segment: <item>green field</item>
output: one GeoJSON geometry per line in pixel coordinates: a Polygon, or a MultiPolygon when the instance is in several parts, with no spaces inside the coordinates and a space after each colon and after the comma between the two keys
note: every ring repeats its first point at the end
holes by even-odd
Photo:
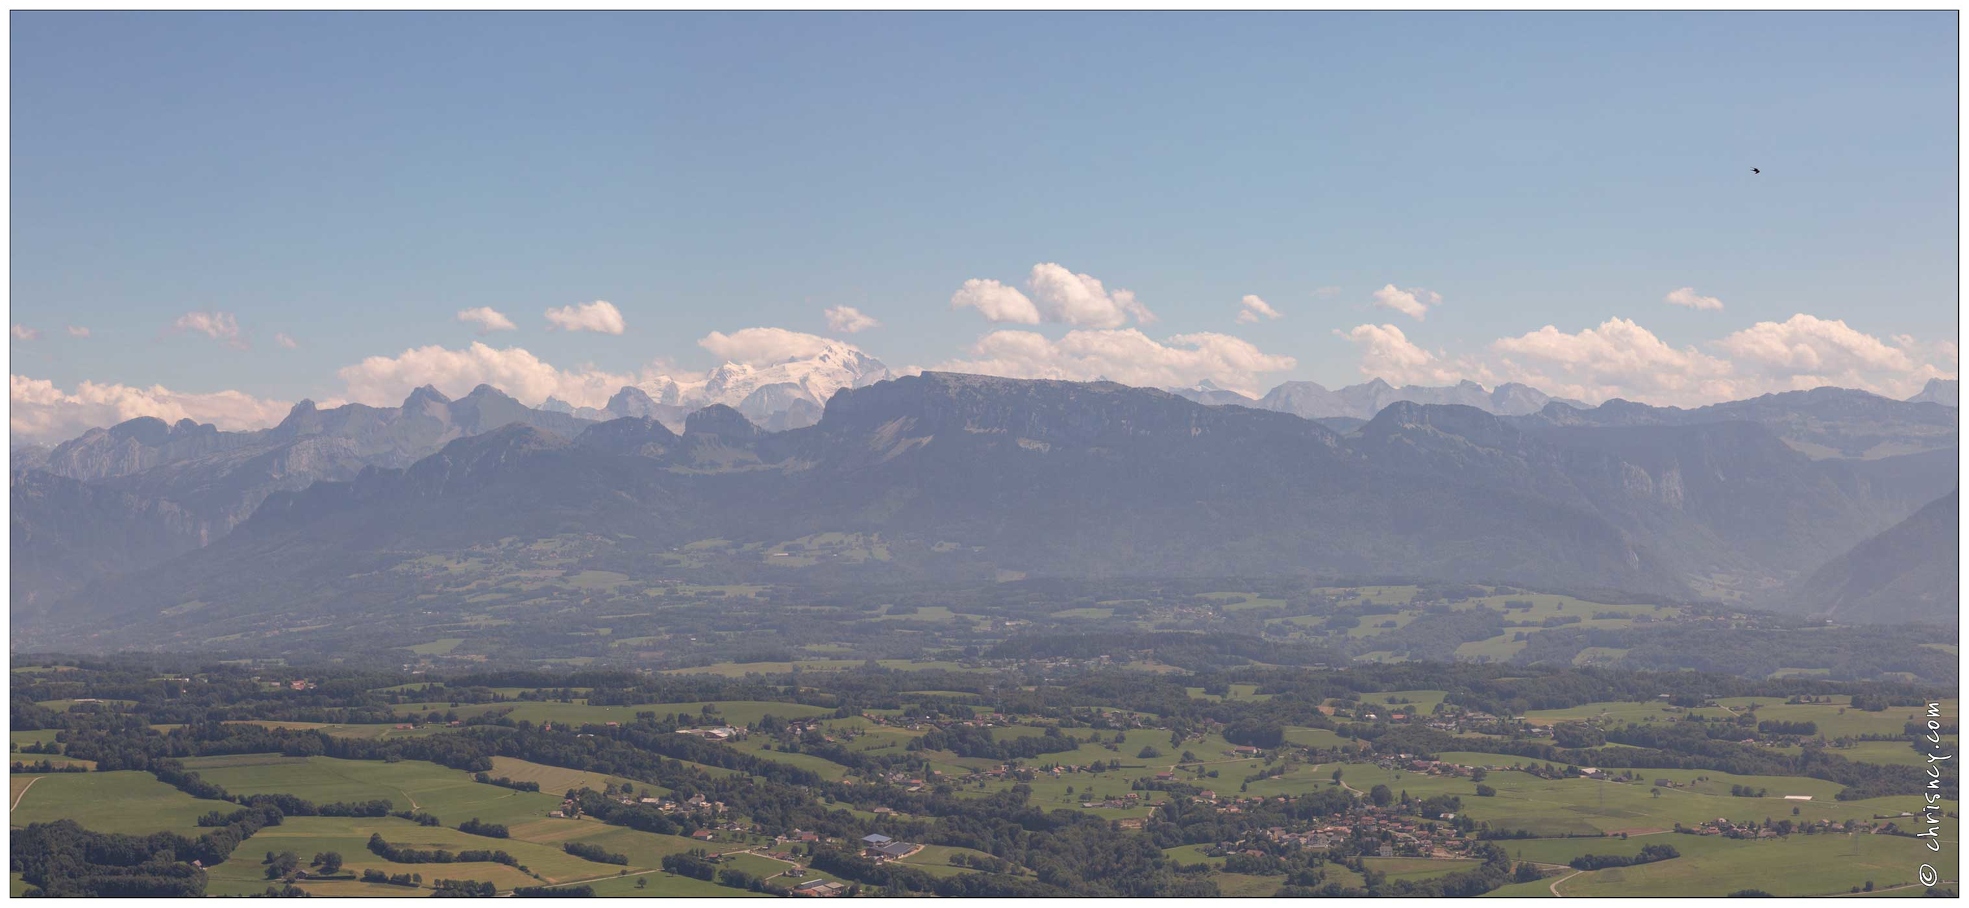
{"type": "Polygon", "coordinates": [[[318,803],[388,798],[396,809],[419,809],[440,817],[449,827],[473,818],[505,825],[541,817],[559,807],[560,794],[521,792],[473,781],[470,774],[419,761],[392,762],[311,757],[285,757],[270,753],[186,759],[184,765],[234,794],[287,793],[318,803]]]}
{"type": "MultiPolygon", "coordinates": [[[[306,859],[316,853],[332,851],[342,854],[347,866],[357,872],[371,867],[388,873],[419,873],[429,882],[439,877],[491,881],[502,889],[615,875],[619,868],[590,862],[565,853],[557,844],[544,844],[517,839],[493,840],[442,827],[423,827],[409,821],[393,818],[352,818],[296,817],[259,832],[228,861],[211,869],[211,894],[230,894],[238,885],[256,893],[266,886],[260,860],[267,851],[292,851],[306,859]],[[455,852],[471,849],[504,849],[540,878],[536,879],[511,866],[487,862],[471,864],[398,864],[385,860],[366,849],[371,833],[379,833],[390,843],[424,849],[441,848],[455,852]]],[[[631,856],[630,871],[652,869],[631,856]]],[[[602,827],[598,822],[564,821],[573,826],[602,827]]]]}
{"type": "Polygon", "coordinates": [[[659,871],[600,881],[590,884],[598,897],[678,897],[701,898],[734,897],[769,897],[764,893],[756,893],[659,871]],[[646,888],[636,889],[636,883],[640,880],[648,881],[646,888]]]}
{"type": "MultiPolygon", "coordinates": [[[[1346,784],[1363,792],[1380,783],[1420,798],[1440,794],[1459,796],[1464,814],[1502,829],[1523,829],[1550,836],[1670,830],[1678,822],[1691,826],[1722,816],[1747,821],[1788,815],[1795,806],[1800,821],[1869,819],[1875,814],[1920,810],[1921,798],[1913,796],[1847,801],[1833,799],[1841,786],[1814,778],[1741,776],[1711,771],[1679,770],[1644,770],[1642,783],[1619,783],[1579,778],[1549,780],[1501,769],[1490,772],[1485,783],[1496,790],[1496,796],[1479,798],[1470,779],[1391,770],[1365,762],[1340,765],[1346,784]],[[1729,795],[1732,784],[1769,789],[1769,798],[1742,798],[1729,795]],[[1687,787],[1655,789],[1651,781],[1664,777],[1687,787]],[[1812,795],[1811,801],[1787,801],[1785,794],[1812,795]]],[[[1300,766],[1286,775],[1249,784],[1249,795],[1302,794],[1329,786],[1334,765],[1300,766]]],[[[1508,767],[1521,759],[1492,754],[1439,753],[1442,760],[1467,765],[1508,767]]]]}
{"type": "Polygon", "coordinates": [[[1558,886],[1566,897],[1717,896],[1743,889],[1759,889],[1781,896],[1831,895],[1844,893],[1871,880],[1877,889],[1916,882],[1918,866],[1931,863],[1945,880],[1960,879],[1954,842],[1946,843],[1942,854],[1930,854],[1918,839],[1880,835],[1792,836],[1781,841],[1732,841],[1721,847],[1684,850],[1684,841],[1695,837],[1678,835],[1628,842],[1637,852],[1640,844],[1661,839],[1684,853],[1684,857],[1636,867],[1610,868],[1579,874],[1558,886]]]}
{"type": "MultiPolygon", "coordinates": [[[[654,712],[660,716],[677,712],[698,717],[706,702],[649,704],[621,706],[592,706],[579,699],[572,703],[549,701],[511,701],[500,704],[475,704],[452,707],[446,701],[398,705],[395,709],[399,716],[421,718],[432,712],[456,712],[461,718],[511,707],[508,716],[515,721],[577,726],[587,724],[604,725],[609,722],[624,724],[634,723],[637,712],[654,712]]],[[[738,726],[750,725],[768,714],[789,719],[821,716],[833,713],[830,709],[793,703],[766,701],[715,701],[708,704],[717,708],[716,720],[738,726]]]]}
{"type": "Polygon", "coordinates": [[[222,803],[195,799],[158,780],[148,772],[118,771],[11,776],[12,794],[19,802],[10,812],[10,825],[17,827],[72,818],[90,830],[138,834],[169,830],[194,837],[200,833],[196,820],[213,809],[229,806],[222,803]]]}

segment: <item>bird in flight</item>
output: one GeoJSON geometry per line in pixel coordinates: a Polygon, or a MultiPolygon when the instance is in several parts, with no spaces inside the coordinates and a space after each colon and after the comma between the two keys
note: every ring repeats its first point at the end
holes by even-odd
{"type": "Polygon", "coordinates": [[[1753,174],[1760,174],[1761,172],[1760,168],[1753,167],[1752,170],[1753,174]]]}

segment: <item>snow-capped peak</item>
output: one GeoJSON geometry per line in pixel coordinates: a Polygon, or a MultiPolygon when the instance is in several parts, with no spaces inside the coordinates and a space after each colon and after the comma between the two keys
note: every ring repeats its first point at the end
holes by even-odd
{"type": "Polygon", "coordinates": [[[839,389],[861,387],[892,377],[888,367],[845,341],[828,340],[817,349],[761,362],[728,361],[701,376],[678,378],[663,375],[638,385],[658,401],[672,400],[683,405],[696,407],[719,404],[737,407],[762,389],[771,388],[778,409],[793,400],[805,400],[820,407],[839,389]]]}

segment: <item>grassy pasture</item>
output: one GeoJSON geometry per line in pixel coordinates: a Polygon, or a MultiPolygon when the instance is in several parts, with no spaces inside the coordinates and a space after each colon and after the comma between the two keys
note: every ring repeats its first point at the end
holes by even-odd
{"type": "Polygon", "coordinates": [[[1288,726],[1285,732],[1285,739],[1290,743],[1317,748],[1328,749],[1340,747],[1357,746],[1359,743],[1330,730],[1288,726]]]}
{"type": "MultiPolygon", "coordinates": [[[[1841,756],[1849,760],[1876,764],[1926,766],[1929,762],[1927,758],[1904,741],[1865,741],[1843,748],[1828,748],[1827,752],[1841,756]]],[[[1959,740],[1953,737],[1943,737],[1940,752],[1952,755],[1958,753],[1959,740]]],[[[1921,743],[1924,747],[1935,746],[1922,739],[1921,743]]]]}
{"type": "Polygon", "coordinates": [[[111,707],[129,707],[134,706],[136,701],[119,699],[54,699],[56,700],[36,701],[36,705],[58,712],[65,712],[78,705],[95,704],[106,708],[111,707]]]}
{"type": "MultiPolygon", "coordinates": [[[[397,818],[296,817],[261,831],[235,852],[233,858],[209,871],[215,880],[259,883],[252,892],[265,887],[261,859],[267,851],[294,851],[305,863],[313,854],[332,851],[342,854],[346,866],[357,872],[372,868],[388,873],[417,873],[423,876],[427,885],[436,878],[489,880],[503,890],[540,883],[514,867],[489,862],[440,864],[400,864],[384,860],[366,848],[371,833],[379,833],[390,843],[428,850],[440,848],[454,852],[476,849],[505,850],[549,883],[609,875],[620,868],[593,863],[567,854],[558,847],[515,839],[498,840],[470,835],[443,827],[425,827],[397,818]]],[[[651,868],[631,864],[630,871],[651,868]]]]}
{"type": "MultiPolygon", "coordinates": [[[[1871,880],[1878,889],[1916,881],[1916,870],[1923,862],[1934,865],[1944,880],[1960,879],[1953,841],[1946,844],[1941,854],[1931,854],[1917,839],[1879,835],[1796,835],[1776,841],[1726,841],[1722,846],[1684,851],[1684,857],[1637,867],[1611,868],[1580,874],[1558,886],[1566,897],[1719,896],[1743,889],[1759,889],[1781,896],[1840,895],[1871,880]]],[[[1686,836],[1650,837],[1642,842],[1662,840],[1682,850],[1686,836]]]]}
{"type": "Polygon", "coordinates": [[[387,798],[396,809],[418,809],[434,814],[450,827],[472,818],[509,825],[540,817],[559,807],[559,793],[523,792],[475,782],[468,773],[420,761],[387,762],[313,757],[286,757],[275,754],[250,754],[186,759],[187,768],[235,794],[288,793],[319,803],[387,798]]]}
{"type": "Polygon", "coordinates": [[[66,773],[10,776],[10,797],[19,797],[19,806],[10,811],[10,825],[17,826],[71,819],[94,831],[140,834],[169,830],[193,837],[201,833],[195,820],[214,809],[228,810],[236,807],[220,802],[195,799],[159,781],[148,772],[118,771],[112,772],[66,773]]]}
{"type": "Polygon", "coordinates": [[[639,789],[648,788],[657,792],[660,787],[615,776],[592,772],[545,765],[507,756],[493,756],[491,760],[493,767],[490,774],[495,777],[505,777],[519,782],[532,781],[540,784],[542,793],[557,795],[573,789],[588,788],[599,792],[609,786],[628,782],[639,789]]]}
{"type": "MultiPolygon", "coordinates": [[[[605,724],[611,721],[626,724],[634,722],[638,712],[652,711],[660,716],[672,713],[699,714],[705,702],[682,703],[640,704],[624,706],[593,706],[578,698],[573,704],[550,701],[511,701],[500,704],[471,704],[454,708],[444,701],[396,706],[398,716],[423,716],[434,710],[440,713],[454,711],[461,717],[488,713],[498,708],[513,707],[509,715],[514,721],[551,722],[557,725],[605,724]]],[[[833,711],[825,708],[792,703],[765,701],[720,701],[709,704],[719,708],[718,720],[737,726],[751,724],[768,714],[790,719],[829,715],[833,711]]]]}
{"type": "Polygon", "coordinates": [[[784,753],[773,750],[771,743],[762,741],[731,745],[766,760],[812,771],[831,781],[839,781],[847,775],[847,768],[841,765],[817,756],[801,753],[784,753]]]}
{"type": "Polygon", "coordinates": [[[763,893],[756,893],[659,871],[651,873],[599,881],[590,884],[598,897],[714,898],[725,897],[768,897],[763,893]],[[636,889],[637,880],[647,880],[646,888],[636,889]]]}
{"type": "Polygon", "coordinates": [[[227,724],[247,724],[270,728],[280,728],[304,730],[317,730],[334,737],[361,739],[382,739],[394,737],[419,737],[437,733],[440,727],[427,725],[411,729],[398,729],[392,724],[335,724],[300,722],[281,720],[234,720],[227,724]]]}
{"type": "MultiPolygon", "coordinates": [[[[1461,798],[1463,814],[1501,829],[1524,829],[1547,836],[1592,835],[1603,832],[1669,830],[1678,822],[1691,826],[1722,816],[1746,822],[1788,816],[1796,806],[1798,821],[1869,819],[1874,815],[1920,810],[1921,798],[1912,796],[1841,802],[1834,800],[1838,784],[1808,778],[1743,776],[1696,770],[1644,770],[1642,783],[1619,783],[1582,779],[1547,780],[1512,771],[1492,771],[1485,783],[1498,791],[1494,797],[1477,798],[1471,780],[1388,770],[1372,764],[1359,763],[1342,765],[1344,782],[1362,792],[1379,783],[1420,798],[1443,793],[1461,798]],[[1769,789],[1768,798],[1740,798],[1728,794],[1732,784],[1769,789]],[[1663,777],[1688,787],[1656,789],[1649,783],[1663,777]],[[1785,794],[1810,794],[1811,801],[1787,801],[1785,794]]],[[[1250,794],[1296,794],[1328,784],[1333,765],[1302,767],[1281,777],[1251,784],[1250,794]]],[[[1510,766],[1519,759],[1495,754],[1443,753],[1443,760],[1468,765],[1510,766]]]]}

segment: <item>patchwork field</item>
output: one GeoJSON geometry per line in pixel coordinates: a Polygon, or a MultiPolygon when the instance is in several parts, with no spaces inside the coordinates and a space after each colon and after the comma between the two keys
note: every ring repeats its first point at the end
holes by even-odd
{"type": "Polygon", "coordinates": [[[195,820],[222,804],[195,799],[157,780],[150,772],[116,771],[11,776],[10,825],[17,827],[72,818],[91,830],[137,834],[166,831],[189,835],[200,834],[195,820]]]}
{"type": "Polygon", "coordinates": [[[1920,864],[1933,864],[1943,880],[1959,880],[1955,841],[1946,843],[1942,854],[1931,854],[1917,839],[1879,835],[1793,836],[1777,842],[1729,842],[1723,846],[1682,848],[1692,836],[1674,835],[1629,842],[1637,852],[1640,845],[1661,839],[1684,853],[1681,858],[1636,867],[1610,868],[1578,874],[1558,884],[1558,892],[1567,897],[1718,896],[1745,889],[1758,889],[1780,896],[1830,895],[1847,893],[1872,881],[1876,890],[1916,883],[1920,864]]]}
{"type": "Polygon", "coordinates": [[[396,809],[422,810],[440,817],[449,827],[472,818],[494,823],[510,824],[540,817],[559,807],[560,794],[521,792],[473,781],[471,774],[420,761],[391,762],[320,757],[285,757],[272,753],[186,759],[186,767],[235,794],[288,793],[319,803],[365,801],[378,798],[389,799],[396,809]]]}
{"type": "Polygon", "coordinates": [[[622,706],[593,706],[578,698],[574,703],[531,700],[492,704],[473,704],[454,707],[445,702],[407,704],[396,707],[398,716],[421,719],[431,712],[454,712],[462,718],[510,708],[509,717],[515,721],[578,726],[586,724],[605,725],[609,722],[633,723],[638,712],[654,712],[660,715],[676,713],[699,715],[707,704],[717,709],[714,719],[738,726],[753,724],[768,714],[787,719],[804,718],[831,714],[831,709],[792,703],[764,701],[718,701],[683,703],[641,704],[622,706]]]}

